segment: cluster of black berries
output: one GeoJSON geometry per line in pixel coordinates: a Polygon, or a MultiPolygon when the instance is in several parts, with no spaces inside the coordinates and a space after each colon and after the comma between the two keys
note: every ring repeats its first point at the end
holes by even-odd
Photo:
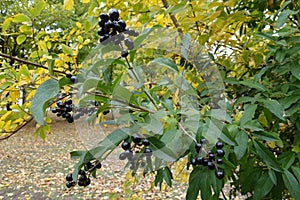
{"type": "MultiPolygon", "coordinates": [[[[90,116],[98,110],[98,106],[99,106],[98,102],[96,101],[91,100],[89,103],[91,105],[87,107],[77,108],[77,106],[74,110],[74,119],[76,120],[85,115],[86,115],[90,116]]],[[[104,114],[102,115],[107,115],[110,111],[111,110],[106,110],[102,112],[104,114]]]]}
{"type": "MultiPolygon", "coordinates": [[[[97,169],[100,169],[102,166],[101,162],[97,160],[92,161],[94,162],[89,162],[84,165],[84,169],[81,169],[78,174],[78,178],[77,181],[78,186],[82,186],[85,187],[89,185],[90,185],[91,181],[90,176],[91,172],[97,169]]],[[[72,174],[73,173],[69,173],[66,177],[67,184],[66,182],[67,189],[68,188],[70,188],[76,185],[76,181],[73,179],[72,174]]]]}
{"type": "Polygon", "coordinates": [[[72,99],[67,99],[63,102],[62,100],[57,101],[54,109],[52,109],[52,113],[56,113],[57,116],[60,117],[64,118],[70,123],[74,122],[74,119],[71,113],[73,109],[73,104],[72,99]]]}
{"type": "Polygon", "coordinates": [[[69,78],[72,83],[77,83],[77,76],[75,75],[69,74],[71,73],[66,73],[66,77],[69,78]]]}
{"type": "Polygon", "coordinates": [[[128,50],[132,50],[134,48],[134,44],[132,40],[129,38],[125,38],[125,34],[129,36],[133,36],[135,37],[139,35],[135,30],[130,30],[126,28],[126,23],[121,19],[119,19],[119,11],[113,8],[108,11],[108,13],[101,13],[100,15],[100,19],[99,23],[100,29],[98,29],[98,34],[100,37],[100,43],[104,44],[105,45],[109,43],[109,42],[113,42],[115,45],[119,45],[123,48],[122,42],[122,40],[127,48],[127,50],[123,49],[121,54],[122,57],[127,57],[129,53],[128,54],[128,50]]]}
{"type": "Polygon", "coordinates": [[[147,164],[144,160],[145,157],[147,162],[151,160],[152,153],[152,149],[150,148],[150,144],[149,140],[145,138],[141,138],[139,135],[135,134],[134,133],[131,137],[131,141],[134,143],[132,145],[130,141],[125,140],[121,145],[121,146],[124,151],[119,156],[119,160],[123,160],[127,159],[130,163],[130,169],[132,170],[136,170],[139,166],[143,167],[147,164]]]}
{"type": "MultiPolygon", "coordinates": [[[[216,169],[215,174],[218,179],[222,179],[224,176],[224,171],[221,169],[216,167],[216,165],[220,165],[223,164],[223,160],[222,157],[224,157],[225,153],[226,152],[222,149],[224,145],[221,141],[218,141],[215,146],[216,147],[216,151],[215,152],[211,151],[211,150],[207,152],[205,157],[199,155],[191,160],[191,164],[194,166],[201,165],[209,167],[207,168],[212,170],[216,169]]],[[[199,154],[201,153],[203,146],[206,141],[205,139],[201,139],[201,141],[195,145],[196,152],[199,154]]]]}

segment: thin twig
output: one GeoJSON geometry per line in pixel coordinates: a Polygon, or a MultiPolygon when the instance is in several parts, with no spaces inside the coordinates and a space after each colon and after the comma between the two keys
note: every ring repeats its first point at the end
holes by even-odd
{"type": "MultiPolygon", "coordinates": [[[[182,30],[179,26],[178,22],[176,18],[173,14],[169,13],[169,15],[174,25],[177,29],[181,37],[183,35],[183,31],[182,30]]],[[[162,0],[163,4],[166,9],[170,6],[169,5],[167,1],[168,0],[162,0]]]]}
{"type": "MultiPolygon", "coordinates": [[[[19,58],[11,56],[12,55],[5,54],[1,52],[0,51],[0,56],[11,59],[12,60],[13,60],[17,61],[21,63],[30,65],[40,68],[47,69],[48,71],[48,67],[45,66],[41,64],[36,63],[29,61],[19,58]]],[[[58,70],[53,69],[53,71],[59,73],[64,74],[66,73],[58,70]]]]}
{"type": "Polygon", "coordinates": [[[30,116],[31,117],[26,120],[25,121],[25,122],[17,127],[14,131],[10,132],[5,132],[8,133],[12,133],[4,137],[0,138],[0,141],[3,140],[7,139],[14,135],[15,134],[24,127],[30,122],[31,122],[33,118],[34,117],[30,116]]]}
{"type": "Polygon", "coordinates": [[[179,121],[178,124],[180,128],[181,128],[186,135],[190,137],[193,141],[197,143],[197,140],[188,133],[179,121]]]}

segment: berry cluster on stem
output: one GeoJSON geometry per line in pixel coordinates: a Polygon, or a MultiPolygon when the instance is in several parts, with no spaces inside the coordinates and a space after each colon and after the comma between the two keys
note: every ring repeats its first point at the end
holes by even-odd
{"type": "Polygon", "coordinates": [[[95,161],[90,161],[83,166],[83,169],[79,170],[78,174],[77,181],[74,180],[73,175],[72,173],[67,174],[66,179],[67,183],[66,184],[67,188],[70,188],[76,185],[85,187],[89,185],[90,185],[91,181],[90,176],[93,170],[94,171],[96,169],[100,169],[102,166],[101,162],[98,160],[93,160],[95,161]]]}
{"type": "Polygon", "coordinates": [[[206,167],[211,170],[215,170],[215,174],[218,179],[222,179],[224,176],[224,171],[217,167],[223,164],[223,158],[225,154],[225,152],[223,149],[224,144],[220,141],[217,142],[215,146],[216,148],[215,152],[214,152],[210,150],[206,152],[205,151],[205,156],[201,156],[200,153],[202,152],[204,145],[206,141],[207,140],[203,139],[198,143],[196,143],[195,148],[196,152],[198,153],[197,157],[191,159],[191,163],[193,166],[202,165],[206,167]]]}
{"type": "Polygon", "coordinates": [[[139,166],[144,167],[146,164],[144,157],[147,161],[151,160],[152,153],[152,149],[149,147],[150,143],[148,139],[146,138],[142,138],[138,135],[134,133],[131,137],[132,145],[131,142],[126,140],[122,142],[121,146],[124,151],[119,155],[119,159],[121,160],[125,160],[127,159],[130,163],[130,169],[132,170],[136,170],[139,166]]]}

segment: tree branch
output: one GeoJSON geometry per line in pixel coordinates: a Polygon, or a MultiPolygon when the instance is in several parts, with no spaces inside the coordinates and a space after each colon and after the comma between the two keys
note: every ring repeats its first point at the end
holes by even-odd
{"type": "Polygon", "coordinates": [[[30,122],[31,122],[33,118],[34,117],[30,116],[31,117],[26,120],[25,121],[25,122],[17,127],[14,131],[10,132],[6,132],[6,133],[10,133],[10,134],[4,137],[2,137],[1,136],[0,141],[3,140],[7,139],[14,135],[15,134],[24,127],[30,122]]]}
{"type": "MultiPolygon", "coordinates": [[[[6,54],[0,52],[0,56],[11,59],[12,60],[14,60],[24,64],[30,65],[40,68],[47,69],[48,71],[48,67],[45,66],[40,64],[25,60],[20,58],[14,57],[10,55],[6,54]]],[[[64,74],[66,73],[58,70],[53,69],[54,72],[64,74]]]]}
{"type": "MultiPolygon", "coordinates": [[[[169,15],[174,25],[177,29],[180,35],[181,37],[183,33],[183,32],[181,28],[179,26],[178,22],[176,18],[173,14],[169,13],[169,15]]],[[[166,9],[169,7],[167,0],[162,0],[163,4],[166,9]]]]}

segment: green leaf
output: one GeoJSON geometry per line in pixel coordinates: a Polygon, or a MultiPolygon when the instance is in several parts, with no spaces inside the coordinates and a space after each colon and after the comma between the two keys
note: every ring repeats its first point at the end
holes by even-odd
{"type": "Polygon", "coordinates": [[[50,80],[47,80],[40,85],[36,91],[36,92],[32,101],[31,110],[33,116],[37,123],[41,124],[39,125],[44,125],[44,114],[46,109],[48,105],[47,105],[49,101],[50,100],[56,96],[59,92],[59,86],[58,81],[52,79],[48,79],[50,80]]]}
{"type": "Polygon", "coordinates": [[[258,131],[257,132],[253,132],[252,135],[256,137],[256,138],[261,140],[265,140],[269,142],[273,141],[277,141],[280,140],[279,136],[278,134],[274,132],[258,131]]]}
{"type": "Polygon", "coordinates": [[[3,33],[7,30],[11,23],[13,19],[14,18],[9,17],[11,18],[6,18],[2,24],[2,33],[3,33]]]}
{"type": "Polygon", "coordinates": [[[298,61],[299,62],[295,61],[290,64],[290,69],[293,76],[295,76],[299,81],[300,79],[300,60],[298,61]]]}
{"type": "Polygon", "coordinates": [[[193,169],[194,170],[190,173],[189,180],[189,184],[188,189],[186,195],[186,200],[196,200],[198,196],[200,189],[201,182],[204,182],[202,175],[203,174],[200,167],[197,167],[193,169]]]}
{"type": "Polygon", "coordinates": [[[16,40],[18,45],[22,44],[26,39],[26,36],[24,35],[19,35],[16,40]]]}
{"type": "Polygon", "coordinates": [[[155,137],[149,137],[148,139],[150,142],[150,146],[153,151],[153,155],[156,157],[168,162],[173,162],[177,160],[178,158],[178,156],[170,149],[166,146],[166,144],[155,137]]]}
{"type": "Polygon", "coordinates": [[[53,71],[55,60],[53,59],[48,59],[47,61],[48,65],[48,69],[51,76],[55,75],[54,74],[54,71],[53,71]]]}
{"type": "Polygon", "coordinates": [[[281,154],[278,158],[279,162],[281,163],[283,168],[285,169],[289,169],[294,162],[295,160],[295,153],[293,152],[285,152],[281,154]]]}
{"type": "Polygon", "coordinates": [[[31,8],[29,12],[30,12],[31,17],[34,18],[38,16],[42,11],[44,9],[45,3],[43,0],[41,0],[31,8]]]}
{"type": "Polygon", "coordinates": [[[266,91],[266,88],[262,85],[256,82],[249,80],[243,80],[245,81],[240,81],[239,83],[248,87],[256,89],[263,92],[266,91]]]}
{"type": "Polygon", "coordinates": [[[300,167],[298,167],[292,166],[292,170],[294,174],[297,178],[300,183],[300,167]]]}
{"type": "MultiPolygon", "coordinates": [[[[127,88],[119,86],[116,86],[113,92],[113,94],[112,99],[115,100],[123,100],[127,103],[129,102],[132,95],[130,91],[130,90],[127,89],[127,88]]],[[[116,103],[117,105],[117,102],[114,102],[114,104],[116,103]]]]}
{"type": "Polygon", "coordinates": [[[269,169],[268,172],[268,174],[270,178],[274,185],[277,185],[277,178],[275,172],[271,169],[269,169]]]}
{"type": "Polygon", "coordinates": [[[267,99],[263,101],[264,105],[265,109],[266,108],[272,113],[280,119],[284,121],[285,121],[284,114],[282,106],[278,103],[278,101],[270,99],[267,99]]]}
{"type": "Polygon", "coordinates": [[[70,155],[72,160],[80,158],[83,154],[85,154],[86,151],[74,151],[70,152],[70,155]]]}
{"type": "Polygon", "coordinates": [[[283,171],[282,168],[279,163],[271,152],[262,144],[253,140],[253,143],[256,151],[258,155],[266,165],[267,165],[276,171],[281,172],[283,171]]]}
{"type": "Polygon", "coordinates": [[[63,53],[67,54],[68,55],[73,55],[73,51],[72,48],[64,44],[61,44],[62,49],[63,53]]]}
{"type": "Polygon", "coordinates": [[[59,80],[59,87],[62,87],[66,85],[69,85],[74,84],[69,80],[71,79],[67,78],[65,76],[60,79],[59,80]]]}
{"type": "Polygon", "coordinates": [[[31,20],[27,15],[20,13],[18,14],[17,14],[13,16],[13,20],[12,21],[16,23],[25,22],[31,22],[31,20]]]}
{"type": "Polygon", "coordinates": [[[253,200],[254,199],[263,199],[271,190],[274,185],[272,181],[268,175],[267,173],[264,173],[258,180],[255,185],[254,190],[253,200]]]}
{"type": "Polygon", "coordinates": [[[188,59],[190,48],[190,44],[191,38],[190,34],[186,34],[182,37],[181,52],[181,56],[187,59],[188,59]]]}
{"type": "Polygon", "coordinates": [[[101,81],[100,78],[89,78],[84,82],[81,93],[84,93],[88,91],[88,90],[94,88],[92,89],[97,89],[99,86],[101,90],[102,89],[103,89],[104,86],[101,87],[102,83],[101,85],[101,81]]]}
{"type": "Polygon", "coordinates": [[[292,14],[293,15],[298,13],[298,11],[294,11],[287,9],[285,10],[283,10],[278,17],[278,19],[276,25],[276,26],[278,29],[282,27],[286,22],[289,16],[290,15],[292,14]]]}
{"type": "Polygon", "coordinates": [[[262,32],[258,32],[257,34],[256,32],[256,35],[262,38],[268,39],[268,40],[272,41],[276,41],[276,38],[273,36],[272,35],[274,34],[262,32]]]}
{"type": "Polygon", "coordinates": [[[247,132],[243,131],[241,131],[237,133],[235,137],[235,141],[239,144],[234,146],[234,153],[235,153],[238,160],[240,160],[244,155],[245,154],[248,147],[248,137],[247,132]]]}
{"type": "Polygon", "coordinates": [[[128,133],[127,129],[123,128],[115,130],[111,133],[102,141],[94,148],[88,151],[96,158],[99,159],[103,156],[103,154],[109,150],[113,150],[114,149],[124,140],[128,137],[128,133]]]}
{"type": "Polygon", "coordinates": [[[172,173],[168,166],[166,167],[164,167],[163,170],[163,177],[169,187],[172,187],[172,182],[173,176],[172,178],[172,173]]]}
{"type": "Polygon", "coordinates": [[[186,196],[186,200],[196,200],[200,190],[201,192],[201,199],[205,200],[220,199],[217,197],[212,195],[212,190],[211,188],[212,184],[211,179],[214,179],[210,176],[212,176],[213,171],[207,171],[200,167],[195,167],[191,173],[190,173],[188,190],[187,191],[186,196]]]}
{"type": "Polygon", "coordinates": [[[255,112],[257,108],[257,104],[245,104],[244,107],[244,111],[243,115],[240,120],[240,123],[242,127],[245,123],[246,125],[246,122],[251,121],[254,116],[255,112]]]}
{"type": "Polygon", "coordinates": [[[170,59],[161,57],[162,58],[157,58],[151,61],[158,64],[162,66],[164,66],[168,68],[177,72],[179,71],[177,65],[171,60],[170,59]]]}
{"type": "Polygon", "coordinates": [[[148,29],[147,29],[140,35],[134,40],[134,47],[137,48],[138,48],[141,44],[148,36],[148,35],[156,29],[161,28],[161,26],[160,25],[156,25],[152,27],[148,29]]]}
{"type": "Polygon", "coordinates": [[[250,129],[252,131],[262,131],[264,130],[260,123],[256,120],[253,120],[249,121],[241,127],[245,129],[250,129]]]}
{"type": "Polygon", "coordinates": [[[295,198],[295,200],[299,200],[300,198],[300,186],[298,182],[292,173],[287,170],[284,170],[284,173],[282,175],[283,180],[285,185],[289,192],[290,192],[291,196],[295,198]]]}
{"type": "Polygon", "coordinates": [[[158,169],[156,174],[154,182],[155,186],[159,186],[157,185],[159,184],[161,190],[162,183],[164,178],[163,175],[163,168],[159,168],[161,169],[158,169]]]}

